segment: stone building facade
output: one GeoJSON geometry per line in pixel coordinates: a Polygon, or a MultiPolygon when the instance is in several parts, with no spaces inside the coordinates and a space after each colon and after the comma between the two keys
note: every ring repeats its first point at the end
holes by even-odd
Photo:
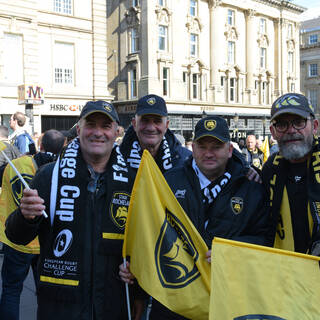
{"type": "Polygon", "coordinates": [[[283,93],[291,91],[300,92],[299,24],[298,16],[305,10],[291,2],[276,0],[248,0],[244,1],[228,0],[114,0],[107,7],[107,13],[109,90],[113,96],[124,125],[128,125],[134,112],[137,99],[145,94],[152,93],[160,95],[166,99],[170,116],[170,127],[176,131],[188,136],[199,118],[204,114],[218,114],[226,117],[231,127],[239,137],[252,130],[259,134],[267,130],[271,104],[274,99],[283,93]]]}
{"type": "Polygon", "coordinates": [[[113,98],[108,91],[106,11],[106,0],[84,0],[80,1],[64,0],[22,0],[8,1],[0,0],[0,105],[1,123],[7,125],[11,114],[17,111],[25,112],[25,104],[18,105],[18,86],[24,84],[25,86],[34,85],[44,91],[44,104],[33,106],[33,118],[32,131],[40,132],[50,128],[63,129],[69,129],[77,120],[81,109],[87,100],[97,99],[112,100],[113,98]]]}
{"type": "Polygon", "coordinates": [[[315,109],[318,119],[320,115],[320,17],[301,22],[301,29],[300,33],[301,37],[300,53],[301,81],[301,90],[309,99],[315,109]]]}

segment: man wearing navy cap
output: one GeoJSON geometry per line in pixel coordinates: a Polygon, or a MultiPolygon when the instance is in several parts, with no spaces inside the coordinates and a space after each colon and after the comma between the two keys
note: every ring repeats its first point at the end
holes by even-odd
{"type": "Polygon", "coordinates": [[[169,123],[167,109],[165,100],[159,96],[152,94],[141,97],[138,101],[135,116],[132,120],[132,124],[127,131],[124,137],[120,148],[128,163],[133,169],[137,170],[141,160],[141,156],[144,149],[148,150],[154,158],[161,171],[165,172],[173,168],[182,164],[185,159],[189,157],[191,153],[188,149],[184,148],[172,132],[168,129],[169,123]]]}
{"type": "Polygon", "coordinates": [[[297,252],[320,255],[319,247],[320,233],[319,235],[320,222],[319,218],[320,214],[320,153],[319,140],[315,135],[318,128],[318,121],[315,117],[313,107],[305,96],[295,93],[288,93],[278,98],[273,104],[271,110],[271,123],[270,130],[274,139],[278,142],[279,152],[271,156],[265,164],[262,171],[262,179],[269,193],[269,202],[271,209],[273,227],[270,236],[271,241],[274,242],[274,247],[297,252]]]}
{"type": "MultiPolygon", "coordinates": [[[[192,157],[185,161],[183,166],[174,169],[164,174],[166,179],[177,199],[207,244],[210,249],[213,237],[219,237],[263,245],[267,244],[266,239],[268,228],[268,214],[265,208],[265,193],[262,185],[256,182],[247,180],[246,174],[248,169],[241,154],[233,152],[233,147],[230,141],[229,129],[227,123],[223,118],[216,116],[209,116],[202,119],[196,124],[192,146],[193,150],[192,157]]],[[[173,313],[158,302],[154,301],[149,319],[156,320],[169,319],[173,320],[184,319],[183,317],[173,313]]]]}
{"type": "Polygon", "coordinates": [[[78,138],[71,141],[56,162],[45,167],[37,173],[31,184],[31,190],[25,190],[19,209],[12,213],[7,220],[6,233],[9,240],[15,243],[25,245],[38,235],[40,244],[38,299],[37,320],[66,319],[70,320],[89,319],[101,320],[108,319],[128,319],[124,285],[117,277],[119,265],[122,261],[121,252],[123,237],[133,178],[118,145],[114,144],[117,134],[119,118],[112,104],[104,101],[89,101],[81,112],[77,128],[78,138]],[[49,216],[46,220],[41,213],[44,209],[49,216]]]}

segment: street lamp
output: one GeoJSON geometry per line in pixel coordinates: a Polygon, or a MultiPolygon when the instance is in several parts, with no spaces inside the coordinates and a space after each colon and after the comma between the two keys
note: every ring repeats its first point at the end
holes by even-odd
{"type": "Polygon", "coordinates": [[[238,144],[238,128],[239,116],[236,112],[233,118],[234,124],[235,140],[238,144]]]}
{"type": "Polygon", "coordinates": [[[265,136],[266,122],[266,116],[265,114],[262,121],[263,127],[263,137],[265,141],[265,136]]]}

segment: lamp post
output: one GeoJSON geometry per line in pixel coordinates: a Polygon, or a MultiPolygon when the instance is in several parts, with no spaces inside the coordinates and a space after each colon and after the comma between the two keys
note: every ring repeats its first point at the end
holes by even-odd
{"type": "Polygon", "coordinates": [[[239,116],[236,112],[233,118],[234,124],[234,126],[235,140],[238,144],[238,128],[239,116]]]}
{"type": "Polygon", "coordinates": [[[262,121],[263,127],[263,138],[265,141],[265,135],[266,121],[266,116],[265,114],[262,121]]]}

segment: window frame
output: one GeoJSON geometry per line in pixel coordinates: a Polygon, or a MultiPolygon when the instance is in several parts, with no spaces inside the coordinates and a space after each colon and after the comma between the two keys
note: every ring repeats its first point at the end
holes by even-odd
{"type": "Polygon", "coordinates": [[[194,33],[190,33],[190,56],[195,57],[199,56],[198,55],[198,34],[194,33]],[[193,38],[194,36],[194,40],[193,38]]]}
{"type": "Polygon", "coordinates": [[[267,49],[264,47],[260,47],[260,55],[259,53],[260,60],[259,58],[260,62],[259,65],[261,69],[266,69],[267,62],[266,59],[267,61],[266,55],[267,57],[267,49]]]}
{"type": "Polygon", "coordinates": [[[169,92],[170,76],[170,68],[166,67],[163,67],[162,70],[162,86],[163,96],[169,96],[169,92]]]}
{"type": "Polygon", "coordinates": [[[227,53],[228,64],[230,64],[234,65],[235,63],[235,42],[233,41],[228,41],[228,55],[227,53]]]}
{"type": "Polygon", "coordinates": [[[317,77],[318,75],[318,64],[316,63],[311,63],[313,64],[309,64],[308,73],[309,77],[317,77]]]}
{"type": "Polygon", "coordinates": [[[53,11],[57,13],[69,15],[72,15],[73,13],[73,4],[72,0],[53,0],[53,11]]]}
{"type": "Polygon", "coordinates": [[[129,92],[130,99],[132,99],[137,98],[138,94],[137,85],[137,68],[135,67],[131,67],[129,71],[129,82],[130,94],[129,92]]]}
{"type": "Polygon", "coordinates": [[[318,43],[318,34],[313,34],[309,35],[308,39],[308,43],[310,44],[314,44],[318,43]],[[315,41],[310,39],[314,38],[315,40],[315,41]]]}
{"type": "Polygon", "coordinates": [[[54,64],[53,68],[54,74],[54,85],[71,86],[75,86],[75,44],[73,43],[58,41],[54,42],[54,64]],[[73,55],[69,57],[71,64],[65,63],[56,63],[61,60],[59,59],[57,54],[67,57],[66,52],[70,50],[71,54],[73,55]],[[65,48],[69,47],[69,50],[65,48]],[[62,49],[59,49],[59,45],[60,47],[62,49]]]}
{"type": "Polygon", "coordinates": [[[190,6],[189,10],[190,16],[194,16],[193,17],[197,16],[198,12],[197,13],[198,9],[198,5],[197,0],[190,0],[189,4],[190,6]]]}
{"type": "Polygon", "coordinates": [[[129,53],[132,54],[138,52],[140,49],[140,35],[137,29],[138,28],[130,28],[130,48],[129,53]]]}
{"type": "Polygon", "coordinates": [[[259,28],[260,34],[265,34],[266,32],[266,19],[264,18],[260,18],[259,23],[259,28]]]}
{"type": "Polygon", "coordinates": [[[164,25],[159,25],[158,28],[158,50],[163,51],[168,51],[168,26],[164,25]],[[164,32],[164,34],[161,34],[161,28],[163,28],[164,32]],[[162,49],[162,44],[165,47],[163,48],[162,49]]]}
{"type": "Polygon", "coordinates": [[[235,11],[231,9],[228,9],[227,14],[227,24],[231,26],[234,26],[235,24],[235,11]]]}

